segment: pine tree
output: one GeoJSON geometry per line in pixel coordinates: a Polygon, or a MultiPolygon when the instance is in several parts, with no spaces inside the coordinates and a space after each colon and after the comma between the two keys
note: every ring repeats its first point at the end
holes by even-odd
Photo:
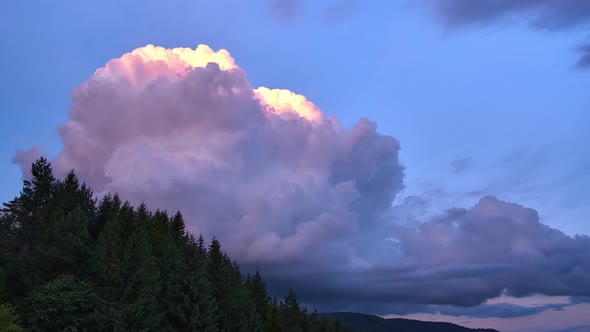
{"type": "Polygon", "coordinates": [[[78,281],[72,276],[68,275],[63,275],[34,290],[31,294],[25,301],[27,309],[27,318],[34,330],[49,331],[76,331],[81,330],[96,329],[99,315],[96,310],[98,302],[98,299],[93,289],[92,284],[78,281]]]}
{"type": "Polygon", "coordinates": [[[281,331],[282,323],[281,315],[278,300],[274,297],[270,305],[267,315],[267,320],[269,325],[269,329],[267,331],[271,332],[272,331],[281,331]]]}
{"type": "MultiPolygon", "coordinates": [[[[97,273],[94,279],[97,285],[102,302],[101,311],[105,317],[101,328],[104,330],[121,330],[125,328],[123,317],[123,305],[121,296],[125,286],[125,271],[122,254],[124,245],[119,207],[116,207],[116,201],[113,201],[111,213],[104,213],[104,225],[99,235],[96,249],[97,273]]],[[[107,203],[110,209],[111,201],[103,199],[101,205],[106,210],[107,203]]]]}
{"type": "Polygon", "coordinates": [[[117,195],[113,196],[109,194],[103,196],[98,206],[96,213],[96,218],[90,222],[88,227],[90,235],[95,242],[98,241],[99,235],[109,220],[112,220],[118,214],[121,204],[120,200],[117,195]]]}
{"type": "Polygon", "coordinates": [[[123,263],[125,275],[125,286],[123,292],[123,298],[126,327],[131,330],[154,330],[158,328],[160,320],[164,314],[158,311],[157,298],[160,292],[159,271],[155,258],[152,254],[147,230],[148,226],[147,221],[149,217],[146,209],[140,207],[137,214],[129,204],[125,203],[121,210],[123,229],[124,246],[123,251],[123,263]]]}
{"type": "Polygon", "coordinates": [[[247,279],[246,286],[249,292],[249,295],[253,302],[255,311],[256,319],[259,323],[262,331],[270,331],[270,326],[267,314],[270,308],[271,300],[266,288],[266,286],[258,269],[257,269],[253,277],[247,279]]]}
{"type": "Polygon", "coordinates": [[[55,180],[51,166],[51,164],[43,157],[34,162],[31,169],[32,178],[31,182],[25,180],[22,194],[17,203],[20,208],[19,214],[21,235],[25,244],[24,248],[25,252],[30,248],[36,245],[40,245],[40,243],[47,235],[47,229],[46,225],[49,220],[49,205],[53,196],[55,180]]]}
{"type": "Polygon", "coordinates": [[[23,281],[21,261],[19,255],[19,249],[18,226],[16,218],[13,214],[5,212],[0,212],[0,303],[11,300],[24,292],[25,286],[23,281]]]}
{"type": "Polygon", "coordinates": [[[301,307],[300,303],[292,289],[289,289],[288,294],[284,298],[283,302],[279,306],[281,317],[281,323],[282,331],[289,332],[304,332],[304,324],[306,317],[306,313],[301,307]]]}
{"type": "Polygon", "coordinates": [[[180,245],[184,243],[186,239],[186,235],[185,224],[184,219],[181,213],[178,211],[173,217],[170,222],[170,231],[173,238],[175,242],[180,245]]]}
{"type": "Polygon", "coordinates": [[[202,233],[201,233],[198,238],[197,241],[197,248],[196,255],[200,257],[206,257],[207,255],[207,251],[204,238],[202,233]]]}
{"type": "Polygon", "coordinates": [[[14,313],[14,309],[11,305],[7,304],[2,304],[4,305],[0,305],[0,331],[5,332],[20,332],[24,329],[18,324],[18,316],[14,313]]]}
{"type": "MultiPolygon", "coordinates": [[[[74,172],[69,172],[63,180],[55,180],[48,160],[41,158],[32,165],[32,181],[24,181],[21,194],[0,210],[0,300],[14,304],[25,328],[32,330],[143,331],[206,331],[211,332],[342,331],[341,322],[318,317],[317,312],[307,315],[292,290],[279,302],[271,299],[259,271],[244,278],[237,262],[222,252],[220,242],[215,237],[207,248],[202,234],[197,238],[187,232],[184,219],[178,211],[171,219],[165,211],[157,210],[153,215],[144,203],[135,208],[127,202],[123,203],[117,194],[103,196],[97,207],[90,188],[80,184],[74,172]]],[[[0,310],[0,327],[5,315],[8,323],[13,328],[14,314],[6,315],[3,306],[0,310]]]]}
{"type": "Polygon", "coordinates": [[[195,331],[206,331],[213,332],[217,331],[215,316],[218,310],[211,292],[211,288],[206,273],[206,249],[203,253],[204,243],[198,240],[203,240],[202,235],[195,241],[194,236],[190,235],[185,248],[185,253],[184,257],[186,264],[187,271],[186,276],[183,280],[184,288],[189,300],[187,317],[188,321],[188,330],[195,331]]]}
{"type": "Polygon", "coordinates": [[[207,266],[206,268],[208,281],[211,287],[211,293],[215,310],[213,313],[213,319],[217,331],[225,332],[225,322],[227,318],[224,316],[225,312],[223,309],[225,306],[226,295],[224,291],[225,286],[224,265],[223,255],[221,251],[221,247],[219,241],[215,238],[213,238],[209,246],[207,253],[207,266]]]}
{"type": "Polygon", "coordinates": [[[49,276],[53,278],[63,274],[70,274],[75,275],[80,278],[88,278],[90,273],[90,269],[93,262],[93,249],[90,242],[90,236],[87,229],[88,219],[80,206],[79,206],[69,212],[65,218],[63,217],[55,224],[47,251],[47,261],[50,266],[49,276]]]}
{"type": "Polygon", "coordinates": [[[159,301],[161,305],[160,311],[164,311],[165,321],[161,329],[172,330],[184,330],[188,324],[188,311],[189,300],[188,295],[183,288],[183,278],[186,278],[187,269],[182,259],[181,252],[177,246],[174,238],[169,234],[164,239],[164,251],[161,257],[159,257],[161,293],[159,297],[159,301]]]}

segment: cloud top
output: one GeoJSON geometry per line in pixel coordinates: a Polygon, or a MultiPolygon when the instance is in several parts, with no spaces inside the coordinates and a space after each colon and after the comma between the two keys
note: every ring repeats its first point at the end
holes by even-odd
{"type": "MultiPolygon", "coordinates": [[[[362,118],[350,128],[343,128],[335,118],[327,116],[304,96],[284,89],[252,88],[245,74],[226,50],[215,51],[203,44],[194,49],[182,48],[169,49],[148,45],[109,61],[74,91],[68,121],[59,128],[63,149],[54,161],[57,171],[62,173],[74,168],[97,192],[118,192],[134,202],[145,201],[151,205],[184,212],[194,231],[219,237],[232,253],[243,262],[303,262],[314,264],[330,259],[345,265],[358,259],[357,249],[341,240],[353,237],[358,230],[375,226],[403,186],[403,169],[398,160],[399,143],[395,138],[377,133],[377,124],[362,118]]],[[[21,151],[14,161],[30,161],[21,151]]]]}

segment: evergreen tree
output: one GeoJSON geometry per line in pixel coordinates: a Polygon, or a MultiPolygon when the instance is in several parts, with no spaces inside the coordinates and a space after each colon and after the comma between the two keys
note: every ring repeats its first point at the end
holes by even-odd
{"type": "Polygon", "coordinates": [[[98,299],[90,283],[82,282],[77,281],[73,276],[65,275],[59,277],[36,289],[31,294],[25,301],[28,316],[27,318],[33,329],[44,331],[72,331],[96,329],[98,320],[98,314],[96,310],[98,306],[98,299]]]}
{"type": "Polygon", "coordinates": [[[305,330],[306,312],[301,308],[300,303],[292,289],[289,289],[288,294],[284,298],[283,302],[279,306],[281,317],[281,330],[287,332],[301,332],[305,330]]]}
{"type": "Polygon", "coordinates": [[[177,244],[182,244],[185,242],[186,238],[185,224],[184,219],[181,213],[177,212],[173,217],[170,222],[170,231],[172,236],[174,240],[177,244]]]}
{"type": "MultiPolygon", "coordinates": [[[[206,264],[206,249],[204,253],[203,250],[204,243],[195,240],[194,236],[190,235],[185,248],[185,253],[184,257],[187,269],[186,278],[183,279],[184,289],[188,297],[189,301],[187,316],[188,322],[188,329],[192,331],[208,331],[213,332],[217,331],[215,315],[218,311],[212,294],[210,285],[207,277],[206,264]]],[[[202,236],[200,236],[199,240],[202,240],[202,236]]]]}
{"type": "Polygon", "coordinates": [[[152,254],[147,232],[148,225],[147,223],[148,215],[144,205],[140,206],[137,215],[129,204],[125,203],[121,209],[124,243],[122,264],[125,270],[125,286],[123,290],[123,298],[126,327],[131,330],[157,329],[159,320],[163,315],[158,311],[157,300],[160,291],[159,272],[155,258],[152,254]]]}
{"type": "MultiPolygon", "coordinates": [[[[106,215],[106,220],[98,238],[98,242],[96,248],[97,273],[95,279],[103,305],[101,311],[105,317],[102,328],[108,330],[124,330],[123,315],[122,309],[123,305],[121,296],[125,287],[125,272],[122,254],[124,246],[124,241],[122,238],[122,228],[118,208],[113,208],[116,212],[106,215]]],[[[100,207],[103,207],[111,203],[104,200],[100,207]]]]}
{"type": "Polygon", "coordinates": [[[237,262],[222,252],[220,243],[215,237],[207,247],[202,234],[197,238],[187,232],[184,219],[178,211],[171,219],[165,211],[158,210],[152,214],[144,203],[135,208],[128,202],[123,203],[117,194],[103,196],[97,206],[91,189],[80,183],[74,172],[69,172],[63,180],[55,180],[48,160],[42,158],[33,163],[31,181],[24,181],[20,195],[6,204],[0,212],[0,300],[10,304],[0,307],[0,330],[20,331],[16,316],[20,317],[25,329],[49,331],[73,330],[94,331],[206,331],[210,332],[341,331],[339,322],[317,317],[317,313],[307,314],[291,289],[282,303],[270,297],[259,271],[244,278],[237,262]]]}
{"type": "Polygon", "coordinates": [[[170,330],[181,330],[188,325],[189,303],[189,299],[183,284],[183,280],[186,276],[187,270],[185,263],[182,259],[181,252],[171,234],[168,234],[164,239],[164,250],[161,257],[159,257],[161,288],[161,293],[159,297],[161,306],[161,311],[163,311],[166,319],[161,329],[170,330]]]}
{"type": "Polygon", "coordinates": [[[270,305],[267,315],[267,320],[269,328],[267,331],[281,331],[282,323],[281,315],[278,300],[274,297],[270,305]]]}
{"type": "Polygon", "coordinates": [[[18,225],[15,216],[9,213],[4,212],[0,212],[0,302],[9,301],[15,297],[17,297],[24,292],[25,286],[23,281],[21,261],[19,255],[18,225]]]}
{"type": "Polygon", "coordinates": [[[78,206],[55,224],[47,251],[47,261],[49,268],[48,275],[53,278],[63,274],[70,274],[75,275],[80,278],[88,278],[93,260],[93,249],[90,242],[90,236],[87,229],[88,219],[80,206],[78,206]]]}
{"type": "Polygon", "coordinates": [[[211,293],[215,310],[213,313],[213,319],[217,331],[224,332],[226,331],[225,327],[227,318],[223,309],[225,307],[226,295],[224,291],[226,286],[224,284],[225,280],[224,273],[224,264],[223,255],[219,241],[215,238],[213,238],[209,246],[207,253],[207,269],[206,267],[208,281],[211,287],[211,293]]]}
{"type": "Polygon", "coordinates": [[[271,331],[271,327],[267,315],[270,309],[271,301],[270,297],[267,291],[266,286],[258,269],[257,269],[253,277],[248,276],[249,278],[247,279],[246,286],[249,292],[249,295],[252,300],[254,306],[255,314],[255,318],[259,323],[261,331],[271,331]]]}
{"type": "Polygon", "coordinates": [[[203,234],[200,234],[197,240],[197,248],[196,255],[200,257],[206,257],[207,255],[207,251],[203,234]]]}
{"type": "Polygon", "coordinates": [[[24,329],[18,324],[18,316],[15,315],[13,307],[8,304],[0,305],[0,331],[5,332],[20,332],[24,329]]]}

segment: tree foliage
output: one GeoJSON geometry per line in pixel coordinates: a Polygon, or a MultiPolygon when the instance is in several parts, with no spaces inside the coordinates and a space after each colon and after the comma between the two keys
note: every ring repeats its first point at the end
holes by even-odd
{"type": "Polygon", "coordinates": [[[38,330],[43,331],[206,331],[210,332],[341,331],[339,324],[306,312],[291,289],[281,302],[270,296],[260,273],[244,276],[238,264],[224,252],[218,239],[213,238],[208,245],[202,235],[197,237],[187,232],[185,221],[180,211],[171,216],[165,211],[151,212],[145,204],[134,206],[121,200],[117,194],[103,196],[97,202],[91,189],[79,181],[74,172],[70,171],[62,181],[54,177],[50,163],[41,157],[32,165],[30,181],[24,181],[21,193],[0,210],[0,301],[8,303],[0,307],[0,331],[38,330]]]}

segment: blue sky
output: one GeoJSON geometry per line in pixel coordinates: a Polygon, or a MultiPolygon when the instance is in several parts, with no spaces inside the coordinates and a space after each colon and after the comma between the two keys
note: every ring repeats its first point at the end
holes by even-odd
{"type": "Polygon", "coordinates": [[[579,55],[574,49],[587,40],[587,25],[578,25],[566,30],[540,30],[529,27],[526,19],[464,27],[446,26],[437,14],[421,1],[362,2],[358,1],[300,1],[292,18],[273,11],[272,1],[210,1],[186,0],[134,2],[106,0],[95,2],[39,1],[5,1],[0,6],[0,69],[1,131],[4,143],[0,147],[0,201],[9,201],[21,188],[21,171],[11,160],[17,150],[38,146],[50,157],[56,157],[63,147],[56,128],[67,122],[72,91],[108,61],[141,46],[153,44],[165,47],[194,47],[205,43],[215,50],[225,48],[246,73],[250,85],[289,89],[310,99],[327,115],[336,117],[347,127],[353,126],[361,116],[377,122],[379,133],[396,137],[401,144],[400,161],[405,168],[404,188],[396,197],[394,204],[401,204],[409,197],[419,197],[423,202],[422,217],[441,213],[451,207],[470,208],[486,194],[538,210],[541,222],[570,235],[590,233],[590,171],[590,94],[590,72],[574,67],[579,55]]]}

